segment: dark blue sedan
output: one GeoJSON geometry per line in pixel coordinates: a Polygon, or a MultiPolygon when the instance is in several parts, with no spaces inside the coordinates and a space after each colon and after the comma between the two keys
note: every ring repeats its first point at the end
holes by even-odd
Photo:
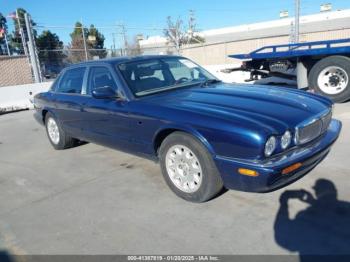
{"type": "Polygon", "coordinates": [[[224,84],[198,65],[185,58],[177,56],[146,56],[140,57],[93,61],[74,65],[64,70],[53,84],[49,91],[35,96],[36,119],[46,127],[49,140],[55,149],[63,149],[74,146],[77,141],[87,141],[103,145],[160,162],[161,169],[165,180],[169,186],[178,196],[193,202],[202,202],[211,199],[225,187],[231,189],[254,192],[266,192],[278,189],[297,180],[307,173],[323,160],[338,137],[341,129],[341,122],[332,118],[332,102],[326,98],[301,91],[248,85],[224,84]]]}

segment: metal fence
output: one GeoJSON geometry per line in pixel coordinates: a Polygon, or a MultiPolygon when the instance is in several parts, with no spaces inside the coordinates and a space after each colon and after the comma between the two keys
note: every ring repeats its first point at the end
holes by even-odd
{"type": "Polygon", "coordinates": [[[127,48],[126,47],[113,49],[109,48],[97,49],[69,49],[67,48],[59,50],[37,49],[40,62],[41,72],[42,76],[47,79],[55,78],[62,69],[72,64],[78,63],[91,60],[96,60],[100,59],[127,56],[149,55],[160,54],[176,54],[174,48],[170,47],[156,47],[137,49],[131,48],[127,48]],[[61,57],[57,60],[57,56],[61,57]]]}
{"type": "MultiPolygon", "coordinates": [[[[115,57],[126,56],[160,54],[177,54],[176,50],[172,45],[152,46],[140,46],[138,41],[141,37],[138,30],[149,30],[152,35],[156,34],[163,35],[163,29],[159,28],[136,28],[126,27],[121,24],[106,26],[101,26],[85,25],[81,22],[71,25],[50,25],[39,23],[29,23],[33,33],[35,53],[37,57],[39,73],[43,79],[55,78],[62,69],[71,64],[90,60],[115,57]]],[[[228,55],[240,53],[247,53],[263,46],[288,43],[290,39],[290,35],[286,33],[267,37],[255,36],[255,38],[197,44],[182,46],[180,54],[189,58],[203,65],[211,65],[232,64],[238,62],[228,57],[228,55]]],[[[300,42],[319,40],[338,39],[350,37],[350,27],[308,33],[303,31],[300,35],[300,42]]],[[[30,51],[28,31],[31,30],[22,23],[24,44],[20,43],[19,48],[12,50],[12,55],[26,55],[30,51]]],[[[30,58],[28,60],[32,68],[36,59],[30,58]]],[[[32,70],[33,77],[36,70],[32,70]]]]}
{"type": "MultiPolygon", "coordinates": [[[[61,70],[71,64],[90,60],[107,58],[125,56],[143,55],[159,53],[168,53],[171,48],[166,48],[160,47],[141,49],[137,42],[142,38],[139,31],[146,32],[150,32],[151,35],[156,34],[163,34],[163,28],[137,28],[127,27],[120,23],[113,25],[105,25],[99,26],[83,24],[82,21],[78,21],[73,25],[53,25],[41,23],[27,14],[16,13],[16,15],[13,14],[14,31],[8,34],[6,40],[11,40],[9,49],[6,48],[4,41],[0,41],[0,57],[5,56],[15,57],[16,56],[26,56],[32,72],[33,81],[40,81],[46,78],[55,78],[61,70]],[[29,16],[29,23],[26,22],[25,16],[29,16]],[[38,70],[39,72],[39,77],[36,76],[38,70]]],[[[16,71],[16,68],[9,68],[9,70],[16,71]]]]}

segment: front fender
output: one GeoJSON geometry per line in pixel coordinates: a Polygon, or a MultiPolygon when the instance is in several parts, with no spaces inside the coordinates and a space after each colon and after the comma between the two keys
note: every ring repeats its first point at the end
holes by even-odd
{"type": "Polygon", "coordinates": [[[52,108],[48,107],[47,107],[46,106],[41,109],[41,113],[43,117],[43,122],[45,121],[44,116],[44,112],[46,112],[46,114],[49,113],[53,116],[56,120],[57,121],[61,124],[61,123],[60,119],[59,119],[53,109],[52,111],[52,108]]]}
{"type": "Polygon", "coordinates": [[[212,146],[208,141],[199,131],[194,128],[190,126],[185,125],[169,124],[159,128],[155,133],[154,137],[153,138],[153,145],[155,145],[157,140],[157,139],[161,133],[166,132],[169,130],[180,131],[185,132],[194,136],[197,140],[201,142],[211,155],[215,158],[216,154],[213,147],[212,146]]]}

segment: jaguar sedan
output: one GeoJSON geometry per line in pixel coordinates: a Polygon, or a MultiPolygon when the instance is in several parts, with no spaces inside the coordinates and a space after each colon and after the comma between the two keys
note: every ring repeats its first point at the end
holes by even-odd
{"type": "Polygon", "coordinates": [[[49,91],[36,95],[34,101],[36,119],[45,126],[49,140],[54,148],[59,150],[74,146],[77,141],[86,141],[103,145],[159,162],[164,179],[174,193],[185,200],[196,202],[204,202],[214,197],[224,188],[253,192],[269,192],[290,184],[309,172],[326,157],[332,145],[338,137],[341,129],[341,122],[332,118],[332,102],[327,98],[297,90],[248,85],[228,84],[223,83],[192,61],[180,56],[142,56],[131,58],[127,57],[87,62],[68,67],[58,77],[49,91]]]}

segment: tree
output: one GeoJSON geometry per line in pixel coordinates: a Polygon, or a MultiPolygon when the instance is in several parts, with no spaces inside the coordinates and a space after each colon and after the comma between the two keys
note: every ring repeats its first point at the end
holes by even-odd
{"type": "Polygon", "coordinates": [[[196,26],[196,21],[193,10],[190,10],[190,15],[188,24],[188,28],[186,36],[186,44],[193,44],[204,43],[205,41],[205,39],[198,34],[196,26]]]}
{"type": "Polygon", "coordinates": [[[48,30],[49,31],[44,31],[37,37],[36,42],[40,64],[45,66],[46,67],[51,66],[58,67],[62,66],[65,55],[63,54],[63,42],[59,40],[59,37],[54,33],[48,30]]]}
{"type": "MultiPolygon", "coordinates": [[[[76,21],[75,26],[73,32],[70,34],[71,38],[71,42],[69,45],[69,53],[68,60],[73,63],[84,61],[86,57],[85,56],[85,50],[83,34],[83,27],[81,23],[76,21]]],[[[88,34],[88,29],[84,28],[84,33],[86,38],[88,34]]]]}
{"type": "MultiPolygon", "coordinates": [[[[12,37],[11,42],[12,47],[18,51],[20,53],[24,53],[20,29],[22,29],[24,37],[25,42],[27,42],[29,38],[28,39],[28,35],[25,23],[25,13],[27,13],[26,9],[21,8],[17,8],[17,13],[18,17],[13,17],[13,21],[15,26],[15,30],[12,37]]],[[[36,39],[37,35],[37,34],[36,30],[33,30],[34,39],[36,39]]],[[[36,24],[31,18],[31,23],[34,27],[36,24]]]]}
{"type": "Polygon", "coordinates": [[[6,25],[7,21],[6,19],[1,12],[0,13],[0,28],[7,28],[7,23],[6,25]]]}
{"type": "Polygon", "coordinates": [[[182,46],[186,44],[196,44],[205,42],[205,39],[198,35],[198,33],[196,29],[195,19],[192,12],[188,23],[188,28],[184,27],[182,19],[179,18],[174,22],[170,16],[167,17],[167,27],[164,31],[165,36],[168,38],[169,43],[173,44],[177,52],[178,53],[179,53],[182,46]]]}
{"type": "Polygon", "coordinates": [[[164,32],[165,36],[169,39],[167,40],[174,45],[177,52],[178,54],[180,51],[180,49],[183,44],[184,44],[185,40],[185,36],[184,31],[183,22],[179,17],[174,23],[169,15],[167,18],[167,29],[164,30],[164,32]]]}
{"type": "Polygon", "coordinates": [[[87,55],[88,59],[95,57],[104,58],[108,54],[104,48],[104,42],[105,38],[92,24],[88,30],[85,26],[83,30],[83,23],[77,22],[73,31],[70,35],[71,37],[71,42],[69,46],[70,53],[68,59],[72,63],[83,61],[86,59],[84,40],[83,33],[84,31],[85,38],[85,42],[87,50],[87,55]]]}
{"type": "Polygon", "coordinates": [[[104,47],[104,43],[105,39],[104,35],[99,32],[98,29],[95,28],[94,25],[90,25],[90,27],[88,33],[88,38],[87,40],[88,48],[93,50],[89,50],[89,54],[92,58],[93,57],[105,58],[107,54],[106,50],[104,47]]]}
{"type": "Polygon", "coordinates": [[[0,55],[8,54],[7,53],[7,51],[5,35],[7,32],[7,21],[5,17],[0,12],[0,55]]]}

